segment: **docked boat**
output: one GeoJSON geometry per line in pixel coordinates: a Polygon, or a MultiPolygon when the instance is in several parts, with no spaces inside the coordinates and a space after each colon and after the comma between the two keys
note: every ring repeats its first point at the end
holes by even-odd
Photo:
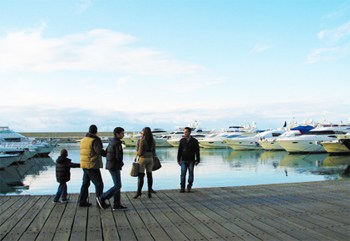
{"type": "Polygon", "coordinates": [[[348,149],[349,151],[350,149],[350,133],[346,133],[345,135],[338,135],[337,138],[340,142],[344,144],[348,149]]]}
{"type": "Polygon", "coordinates": [[[199,140],[199,143],[200,147],[205,148],[211,148],[215,149],[224,148],[228,148],[227,140],[233,139],[239,137],[255,135],[257,132],[256,126],[250,126],[250,125],[246,127],[242,126],[236,126],[238,125],[234,126],[231,126],[226,130],[219,132],[210,134],[201,140],[199,140]]]}
{"type": "Polygon", "coordinates": [[[281,146],[287,151],[291,153],[308,153],[327,152],[321,144],[321,142],[335,140],[338,138],[336,136],[340,134],[344,134],[350,131],[350,125],[345,125],[322,125],[313,129],[306,133],[302,135],[293,137],[279,138],[276,142],[281,146]]]}
{"type": "Polygon", "coordinates": [[[0,153],[0,169],[6,168],[7,167],[16,162],[20,160],[20,155],[18,154],[6,154],[0,153]]]}
{"type": "MultiPolygon", "coordinates": [[[[155,140],[156,144],[157,147],[164,146],[169,146],[171,145],[167,143],[167,138],[168,140],[167,134],[169,134],[169,132],[161,128],[156,128],[152,130],[152,133],[155,140]]],[[[136,147],[138,140],[142,137],[141,132],[137,132],[139,133],[132,133],[124,136],[124,137],[122,140],[124,143],[126,147],[136,147]]]]}
{"type": "Polygon", "coordinates": [[[268,151],[284,151],[285,149],[277,143],[277,140],[280,139],[292,137],[299,136],[309,131],[315,127],[308,125],[305,126],[303,125],[300,126],[296,126],[287,130],[283,133],[281,135],[277,135],[269,137],[265,137],[258,140],[259,145],[265,150],[268,151]]]}
{"type": "Polygon", "coordinates": [[[226,139],[226,144],[227,142],[228,146],[235,150],[259,150],[263,149],[260,145],[258,141],[261,140],[268,138],[275,138],[279,136],[285,132],[285,130],[281,129],[277,129],[275,130],[270,130],[259,133],[253,136],[244,137],[240,137],[228,139],[226,139]]]}
{"type": "MultiPolygon", "coordinates": [[[[0,148],[10,148],[22,150],[23,149],[28,149],[30,153],[31,152],[36,152],[34,156],[39,156],[43,157],[48,156],[51,151],[57,146],[57,142],[51,141],[53,142],[36,141],[38,140],[33,139],[33,140],[26,137],[12,130],[7,127],[0,127],[0,148]]],[[[30,155],[32,154],[28,153],[26,154],[30,155]]]]}
{"type": "Polygon", "coordinates": [[[326,151],[327,152],[332,155],[349,154],[350,154],[350,149],[347,148],[343,142],[338,139],[335,140],[323,141],[320,143],[326,151]]]}

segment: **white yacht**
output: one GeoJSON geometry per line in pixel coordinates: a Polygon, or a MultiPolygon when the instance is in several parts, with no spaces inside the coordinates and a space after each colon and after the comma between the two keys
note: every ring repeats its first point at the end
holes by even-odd
{"type": "Polygon", "coordinates": [[[268,138],[275,138],[279,136],[285,132],[285,130],[281,129],[277,129],[275,130],[268,130],[257,134],[253,136],[244,137],[240,137],[228,139],[226,139],[226,144],[227,142],[228,146],[235,150],[261,150],[262,148],[259,143],[258,141],[261,140],[268,138]]]}
{"type": "Polygon", "coordinates": [[[323,141],[337,140],[336,135],[340,134],[344,134],[350,131],[350,125],[322,125],[302,135],[293,137],[279,138],[276,142],[281,146],[287,151],[291,153],[309,153],[326,152],[326,151],[321,144],[322,140],[323,141]]]}
{"type": "Polygon", "coordinates": [[[268,151],[284,151],[285,149],[277,143],[277,140],[283,138],[299,136],[309,131],[314,128],[313,126],[309,125],[299,125],[301,126],[296,126],[289,129],[291,130],[286,130],[283,134],[275,136],[262,138],[263,139],[258,140],[259,145],[265,150],[268,151]]]}
{"type": "Polygon", "coordinates": [[[56,147],[57,143],[58,142],[48,142],[38,141],[34,139],[33,140],[26,137],[12,130],[7,127],[0,127],[0,148],[28,149],[31,152],[36,152],[35,155],[38,156],[48,156],[51,151],[56,147]]]}
{"type": "Polygon", "coordinates": [[[228,148],[228,145],[226,141],[229,139],[233,139],[238,137],[254,135],[256,134],[256,126],[246,126],[234,125],[236,126],[231,126],[226,130],[219,132],[210,134],[203,139],[199,140],[199,143],[200,147],[207,148],[228,148]]]}
{"type": "MultiPolygon", "coordinates": [[[[152,133],[156,142],[156,146],[170,146],[166,141],[164,137],[164,135],[168,134],[169,132],[161,128],[156,128],[152,130],[152,133]]],[[[139,132],[136,133],[126,134],[122,140],[127,147],[136,147],[138,141],[141,137],[141,133],[139,132]]]]}

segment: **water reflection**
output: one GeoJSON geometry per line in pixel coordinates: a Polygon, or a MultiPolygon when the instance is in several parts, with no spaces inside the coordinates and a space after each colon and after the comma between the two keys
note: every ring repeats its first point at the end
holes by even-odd
{"type": "Polygon", "coordinates": [[[47,170],[49,166],[54,166],[55,164],[51,157],[47,157],[43,158],[32,158],[20,164],[14,164],[0,171],[0,193],[10,193],[8,192],[21,193],[25,189],[30,188],[24,183],[24,179],[29,175],[34,176],[38,176],[42,172],[47,170]]]}
{"type": "MultiPolygon", "coordinates": [[[[196,167],[194,188],[266,184],[295,182],[318,181],[326,179],[336,179],[341,178],[341,173],[350,163],[350,156],[329,156],[325,154],[291,155],[283,151],[270,152],[262,151],[236,151],[228,149],[201,149],[201,163],[196,167]]],[[[79,162],[80,158],[79,144],[64,144],[53,150],[49,158],[37,158],[27,161],[21,165],[15,165],[0,171],[0,194],[53,194],[57,189],[54,161],[58,156],[61,149],[66,148],[73,162],[79,162]]],[[[154,188],[158,190],[165,189],[179,189],[179,182],[180,168],[177,163],[177,148],[157,148],[157,154],[162,163],[162,168],[154,173],[154,188]]],[[[124,148],[124,166],[122,171],[123,191],[136,191],[137,179],[129,176],[129,171],[136,154],[135,148],[124,148]]],[[[74,167],[71,171],[71,180],[68,184],[68,193],[79,193],[82,179],[82,170],[74,167]]],[[[106,189],[113,185],[110,175],[106,169],[100,169],[106,189]]],[[[90,192],[95,192],[92,184],[90,192]]]]}

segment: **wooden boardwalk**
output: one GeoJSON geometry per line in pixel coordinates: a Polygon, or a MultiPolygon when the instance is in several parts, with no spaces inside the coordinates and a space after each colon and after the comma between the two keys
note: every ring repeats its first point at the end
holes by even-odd
{"type": "Polygon", "coordinates": [[[64,204],[52,204],[52,196],[0,196],[0,240],[22,240],[63,241],[70,240],[74,241],[85,240],[97,241],[102,240],[139,240],[143,241],[154,240],[281,240],[350,240],[350,180],[305,183],[214,188],[194,189],[194,193],[180,193],[176,190],[160,191],[150,199],[143,195],[141,199],[134,200],[131,192],[123,193],[122,198],[124,204],[130,208],[126,211],[99,210],[94,199],[90,208],[78,207],[76,203],[78,195],[71,195],[71,202],[64,204]]]}

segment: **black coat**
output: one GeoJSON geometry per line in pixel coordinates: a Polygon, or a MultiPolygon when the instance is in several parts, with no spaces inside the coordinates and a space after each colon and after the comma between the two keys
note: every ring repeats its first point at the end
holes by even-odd
{"type": "Polygon", "coordinates": [[[191,136],[189,141],[187,142],[188,141],[184,138],[181,139],[179,145],[177,157],[178,162],[182,161],[193,162],[200,162],[200,155],[199,144],[197,139],[191,136]]]}
{"type": "Polygon", "coordinates": [[[78,163],[73,163],[72,164],[71,159],[67,158],[68,157],[59,156],[57,160],[56,161],[56,178],[57,182],[61,183],[62,182],[68,182],[70,179],[70,168],[79,167],[80,167],[80,164],[78,163]]]}
{"type": "Polygon", "coordinates": [[[121,140],[117,138],[113,138],[110,142],[107,148],[107,153],[106,158],[107,160],[106,165],[106,169],[111,170],[121,170],[124,164],[123,161],[123,151],[122,144],[121,140]]]}

